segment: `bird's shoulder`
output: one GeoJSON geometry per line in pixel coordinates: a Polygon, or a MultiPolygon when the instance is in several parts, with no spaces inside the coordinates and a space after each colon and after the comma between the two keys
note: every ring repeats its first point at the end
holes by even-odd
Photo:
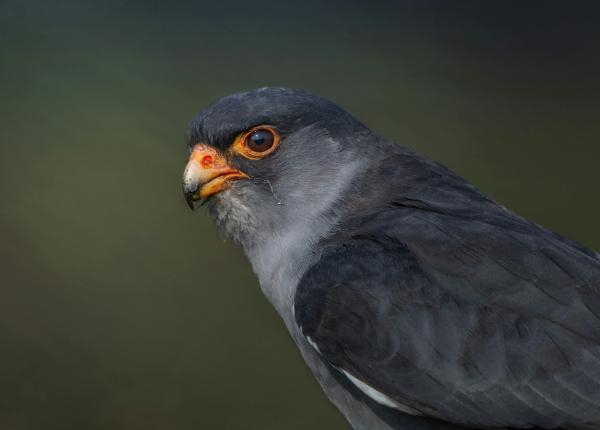
{"type": "Polygon", "coordinates": [[[322,242],[323,257],[306,273],[304,285],[310,283],[314,276],[355,279],[357,273],[369,273],[370,282],[361,284],[362,289],[367,284],[375,284],[389,294],[402,296],[415,287],[428,294],[438,291],[477,306],[496,306],[524,316],[550,320],[580,335],[600,341],[600,330],[596,329],[600,319],[600,258],[593,251],[524,219],[488,199],[484,198],[472,205],[452,205],[433,199],[408,198],[401,196],[370,212],[348,219],[338,226],[337,232],[322,242]],[[385,282],[376,282],[378,277],[385,277],[385,282]]]}

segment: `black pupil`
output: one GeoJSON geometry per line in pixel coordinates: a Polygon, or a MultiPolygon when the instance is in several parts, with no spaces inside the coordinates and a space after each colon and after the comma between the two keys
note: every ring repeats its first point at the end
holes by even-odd
{"type": "Polygon", "coordinates": [[[247,142],[247,146],[253,151],[258,152],[263,152],[267,150],[273,146],[274,142],[274,136],[270,131],[266,130],[257,130],[250,136],[247,142]]]}

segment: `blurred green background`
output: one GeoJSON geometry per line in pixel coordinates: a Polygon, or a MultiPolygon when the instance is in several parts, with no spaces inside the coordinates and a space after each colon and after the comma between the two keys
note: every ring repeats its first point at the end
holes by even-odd
{"type": "Polygon", "coordinates": [[[247,2],[1,1],[0,6],[0,429],[343,429],[347,426],[313,380],[279,320],[259,291],[258,284],[239,249],[219,238],[205,212],[190,212],[180,193],[180,175],[185,162],[184,129],[193,115],[208,103],[233,92],[268,85],[300,87],[335,100],[380,133],[415,148],[453,168],[503,204],[544,225],[599,251],[600,63],[598,2],[437,1],[369,2],[247,2]]]}

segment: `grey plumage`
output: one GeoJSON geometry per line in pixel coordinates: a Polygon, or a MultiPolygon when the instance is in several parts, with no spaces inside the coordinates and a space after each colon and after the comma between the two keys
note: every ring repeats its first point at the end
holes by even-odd
{"type": "Polygon", "coordinates": [[[333,103],[301,91],[268,88],[226,97],[199,114],[189,127],[189,147],[202,142],[225,152],[237,134],[255,125],[268,124],[278,128],[283,139],[279,149],[263,160],[248,160],[230,154],[231,163],[251,176],[250,180],[236,181],[206,202],[211,214],[224,233],[243,247],[265,293],[282,317],[311,369],[331,399],[356,429],[423,429],[465,427],[600,428],[600,260],[597,254],[509,212],[449,170],[407,148],[383,139],[333,103]]]}

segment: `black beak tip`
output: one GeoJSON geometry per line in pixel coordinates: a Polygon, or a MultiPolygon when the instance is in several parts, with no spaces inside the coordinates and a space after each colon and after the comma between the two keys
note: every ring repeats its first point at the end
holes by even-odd
{"type": "Polygon", "coordinates": [[[186,200],[187,204],[192,211],[196,210],[195,209],[194,200],[190,198],[186,197],[186,200]]]}
{"type": "Polygon", "coordinates": [[[195,210],[195,200],[194,196],[195,196],[197,192],[197,188],[196,190],[191,190],[184,185],[183,188],[183,193],[187,204],[192,211],[195,210]]]}

